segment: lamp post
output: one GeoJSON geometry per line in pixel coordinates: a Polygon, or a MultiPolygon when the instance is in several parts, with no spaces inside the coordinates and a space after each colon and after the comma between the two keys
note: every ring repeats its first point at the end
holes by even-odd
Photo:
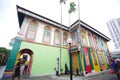
{"type": "Polygon", "coordinates": [[[70,80],[72,80],[72,58],[71,51],[71,47],[72,39],[70,38],[67,39],[68,47],[69,54],[70,64],[70,80]]]}

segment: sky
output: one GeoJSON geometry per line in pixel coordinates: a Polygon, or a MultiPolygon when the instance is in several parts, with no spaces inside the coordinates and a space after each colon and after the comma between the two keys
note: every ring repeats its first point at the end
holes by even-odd
{"type": "MultiPolygon", "coordinates": [[[[16,5],[20,6],[29,10],[36,13],[53,20],[60,23],[61,21],[61,6],[59,2],[61,1],[57,0],[0,0],[0,35],[0,47],[5,47],[11,49],[11,47],[9,47],[9,43],[12,38],[16,37],[18,32],[20,31],[18,23],[17,13],[16,9],[16,5]]],[[[80,10],[80,19],[89,25],[96,29],[110,38],[111,38],[110,34],[107,27],[106,23],[112,19],[119,18],[120,18],[120,0],[79,0],[80,10]]],[[[73,23],[78,19],[78,0],[67,0],[66,4],[62,4],[62,23],[67,26],[68,26],[73,23]],[[69,3],[74,1],[75,3],[77,8],[75,12],[71,14],[71,21],[69,24],[69,17],[70,15],[68,13],[69,7],[69,3]]],[[[108,41],[108,46],[109,50],[113,49],[115,48],[111,40],[109,43],[108,41]]]]}

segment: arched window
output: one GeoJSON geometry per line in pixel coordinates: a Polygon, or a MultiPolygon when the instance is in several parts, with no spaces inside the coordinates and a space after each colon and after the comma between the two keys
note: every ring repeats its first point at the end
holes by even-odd
{"type": "Polygon", "coordinates": [[[25,39],[30,41],[34,41],[35,40],[36,32],[38,24],[35,20],[31,20],[28,25],[27,33],[26,34],[25,39]]]}
{"type": "Polygon", "coordinates": [[[56,45],[60,45],[60,31],[57,29],[56,28],[54,35],[54,44],[56,45]]]}
{"type": "Polygon", "coordinates": [[[107,51],[107,44],[105,43],[108,43],[104,40],[103,39],[104,49],[105,50],[107,51]]]}
{"type": "Polygon", "coordinates": [[[66,32],[64,32],[63,35],[63,45],[66,46],[67,46],[67,40],[68,36],[66,32]]]}
{"type": "Polygon", "coordinates": [[[91,38],[91,34],[89,33],[88,32],[88,36],[90,47],[93,47],[92,43],[93,43],[91,38]]]}
{"type": "Polygon", "coordinates": [[[85,33],[82,29],[81,33],[82,37],[82,45],[85,46],[87,45],[86,36],[85,37],[85,33]]]}
{"type": "Polygon", "coordinates": [[[51,28],[48,26],[47,25],[44,29],[44,34],[43,41],[47,43],[50,43],[51,35],[51,28]]]}
{"type": "Polygon", "coordinates": [[[71,32],[72,40],[72,45],[77,45],[77,29],[75,29],[75,30],[71,32]]]}
{"type": "Polygon", "coordinates": [[[106,45],[105,44],[103,39],[101,37],[101,40],[102,50],[105,50],[106,45]]]}
{"type": "Polygon", "coordinates": [[[98,38],[99,37],[95,36],[96,47],[99,49],[99,45],[98,38]]]}

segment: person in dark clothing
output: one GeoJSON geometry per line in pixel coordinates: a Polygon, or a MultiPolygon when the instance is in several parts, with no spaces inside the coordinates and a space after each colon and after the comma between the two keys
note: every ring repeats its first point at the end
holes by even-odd
{"type": "Polygon", "coordinates": [[[66,62],[65,65],[65,75],[68,75],[68,68],[66,62]]]}
{"type": "Polygon", "coordinates": [[[76,75],[79,75],[79,71],[77,67],[76,71],[76,75]]]}
{"type": "Polygon", "coordinates": [[[25,66],[23,72],[24,75],[27,75],[28,64],[29,64],[27,60],[25,63],[25,66]]]}
{"type": "Polygon", "coordinates": [[[118,70],[118,65],[113,59],[112,62],[112,67],[115,71],[116,73],[118,70]]]}
{"type": "Polygon", "coordinates": [[[118,77],[120,77],[119,75],[118,64],[117,63],[113,58],[112,63],[112,69],[114,69],[115,73],[117,76],[118,77]]]}
{"type": "Polygon", "coordinates": [[[16,78],[14,77],[18,77],[18,80],[20,80],[20,69],[22,65],[22,60],[20,59],[18,59],[18,61],[16,65],[15,64],[15,69],[12,79],[13,80],[16,78]]]}

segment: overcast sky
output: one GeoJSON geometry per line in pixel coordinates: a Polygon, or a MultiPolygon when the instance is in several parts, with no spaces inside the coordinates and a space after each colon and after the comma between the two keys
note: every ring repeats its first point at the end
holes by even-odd
{"type": "MultiPolygon", "coordinates": [[[[43,16],[51,19],[55,21],[60,22],[60,7],[59,0],[0,0],[0,35],[0,47],[5,47],[10,48],[9,45],[9,43],[12,38],[16,36],[19,31],[19,28],[17,16],[16,5],[18,5],[29,10],[34,12],[43,16]]],[[[80,19],[89,25],[98,30],[102,33],[111,38],[106,24],[109,20],[117,18],[120,18],[120,0],[79,0],[80,4],[80,19]]],[[[63,4],[63,19],[62,23],[67,26],[69,26],[69,17],[68,12],[69,6],[69,2],[73,1],[78,5],[78,0],[68,0],[66,4],[63,4]]],[[[75,11],[77,12],[72,13],[71,16],[71,24],[77,20],[78,18],[78,10],[75,11]]],[[[109,49],[114,49],[113,43],[111,42],[108,43],[109,49]]],[[[77,6],[76,6],[77,9],[79,7],[77,6]]]]}

